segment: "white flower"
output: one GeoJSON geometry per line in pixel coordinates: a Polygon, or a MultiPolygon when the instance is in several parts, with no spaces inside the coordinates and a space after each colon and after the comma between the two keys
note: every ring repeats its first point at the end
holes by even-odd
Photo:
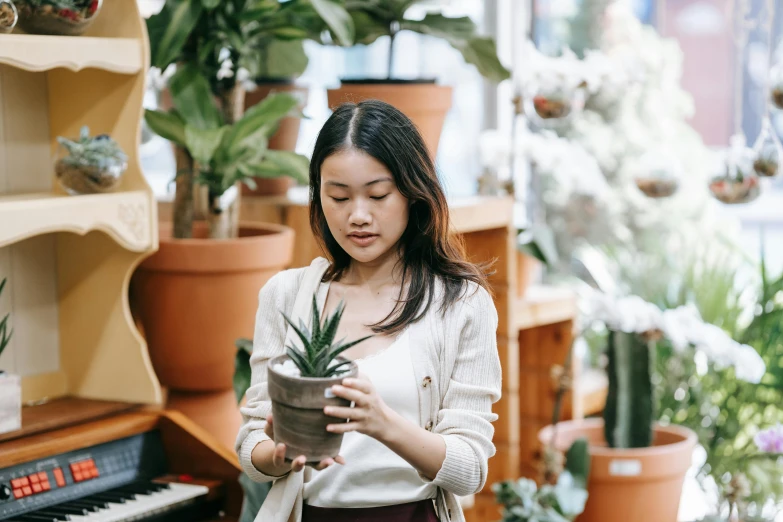
{"type": "Polygon", "coordinates": [[[161,71],[158,67],[150,67],[147,77],[147,87],[157,91],[161,90],[167,86],[167,82],[176,71],[176,67],[174,64],[170,64],[165,71],[161,71]]]}
{"type": "Polygon", "coordinates": [[[233,66],[233,62],[229,59],[227,59],[222,62],[219,70],[217,73],[217,79],[220,80],[227,78],[234,77],[233,66]]]}
{"type": "Polygon", "coordinates": [[[693,306],[686,305],[673,309],[665,310],[663,313],[661,329],[664,335],[672,344],[676,351],[684,351],[691,343],[692,332],[697,331],[704,324],[697,309],[693,306]]]}
{"type": "Polygon", "coordinates": [[[481,160],[483,166],[497,172],[510,163],[512,155],[512,146],[510,136],[495,129],[490,129],[481,133],[479,141],[479,148],[481,160]]]}

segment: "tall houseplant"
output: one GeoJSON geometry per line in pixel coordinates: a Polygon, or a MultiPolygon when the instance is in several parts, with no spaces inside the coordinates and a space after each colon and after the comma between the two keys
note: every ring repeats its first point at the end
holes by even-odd
{"type": "Polygon", "coordinates": [[[406,19],[406,14],[413,5],[422,0],[346,0],[346,7],[353,20],[356,44],[369,45],[384,35],[389,37],[389,56],[386,79],[342,79],[341,88],[328,90],[328,106],[333,107],[343,102],[371,98],[380,99],[395,106],[412,119],[421,131],[433,158],[436,156],[441,131],[446,114],[451,106],[452,88],[435,85],[435,81],[426,79],[408,80],[393,79],[392,65],[394,57],[396,36],[402,31],[410,31],[443,39],[460,52],[467,63],[473,64],[484,77],[493,82],[499,82],[510,77],[510,72],[499,62],[494,41],[490,38],[479,36],[474,22],[468,17],[447,17],[438,13],[429,13],[421,20],[406,19]]]}

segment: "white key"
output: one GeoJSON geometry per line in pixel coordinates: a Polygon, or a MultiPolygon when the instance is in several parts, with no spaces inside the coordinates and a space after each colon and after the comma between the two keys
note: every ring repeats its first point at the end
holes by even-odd
{"type": "Polygon", "coordinates": [[[207,494],[209,490],[206,486],[195,485],[191,484],[171,483],[168,489],[146,495],[137,495],[136,499],[128,500],[124,503],[109,503],[109,508],[86,515],[71,515],[71,520],[81,522],[128,522],[146,517],[156,513],[170,510],[183,503],[207,494]]]}

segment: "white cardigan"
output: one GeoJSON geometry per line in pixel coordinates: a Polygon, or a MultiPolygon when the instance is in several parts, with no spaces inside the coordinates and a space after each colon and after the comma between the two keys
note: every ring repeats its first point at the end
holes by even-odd
{"type": "MultiPolygon", "coordinates": [[[[440,521],[465,522],[457,497],[479,492],[486,482],[488,459],[495,454],[492,423],[498,418],[490,406],[501,397],[501,371],[496,335],[498,320],[494,304],[487,291],[470,282],[467,293],[442,315],[439,311],[443,287],[438,283],[432,306],[424,318],[410,326],[409,330],[419,394],[420,426],[442,436],[446,446],[446,456],[440,471],[432,482],[439,488],[437,507],[440,521]]],[[[266,416],[272,410],[267,389],[267,361],[285,352],[285,343],[294,340],[293,332],[286,324],[281,313],[292,314],[295,322],[300,317],[309,325],[312,298],[329,263],[325,258],[317,258],[309,267],[283,271],[272,277],[260,291],[251,363],[252,377],[246,404],[241,410],[244,421],[237,438],[236,447],[242,468],[252,480],[259,482],[275,481],[255,522],[301,522],[303,483],[309,479],[311,468],[279,478],[266,475],[257,470],[251,462],[251,453],[258,443],[268,439],[263,430],[266,416]]]]}

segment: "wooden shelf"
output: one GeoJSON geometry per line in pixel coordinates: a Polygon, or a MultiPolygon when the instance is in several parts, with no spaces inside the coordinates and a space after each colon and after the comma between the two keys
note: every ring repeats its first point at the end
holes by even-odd
{"type": "Polygon", "coordinates": [[[39,193],[4,196],[0,198],[0,248],[34,236],[54,232],[69,232],[83,234],[93,230],[99,230],[106,233],[126,249],[139,252],[148,250],[153,247],[152,228],[150,224],[151,214],[151,196],[145,191],[133,191],[116,193],[73,196],[62,195],[51,193],[39,193]]]}
{"type": "Polygon", "coordinates": [[[28,71],[37,72],[46,71],[57,68],[64,68],[76,71],[88,68],[93,68],[121,74],[134,74],[141,71],[144,63],[142,42],[138,39],[124,38],[53,36],[18,34],[3,35],[0,47],[0,64],[5,64],[28,71]]]}
{"type": "Polygon", "coordinates": [[[517,330],[522,330],[550,324],[573,320],[577,313],[576,297],[571,290],[564,288],[541,286],[532,286],[527,291],[524,297],[518,300],[514,308],[514,323],[517,330]]]}
{"type": "Polygon", "coordinates": [[[28,436],[47,431],[51,431],[78,424],[137,408],[137,404],[132,403],[96,400],[83,399],[72,397],[63,397],[46,403],[22,407],[22,429],[16,431],[0,434],[0,442],[28,436]]]}
{"type": "Polygon", "coordinates": [[[448,201],[453,230],[458,233],[468,233],[477,231],[504,228],[508,226],[509,217],[512,211],[513,199],[506,197],[470,197],[449,199],[448,201]]]}

